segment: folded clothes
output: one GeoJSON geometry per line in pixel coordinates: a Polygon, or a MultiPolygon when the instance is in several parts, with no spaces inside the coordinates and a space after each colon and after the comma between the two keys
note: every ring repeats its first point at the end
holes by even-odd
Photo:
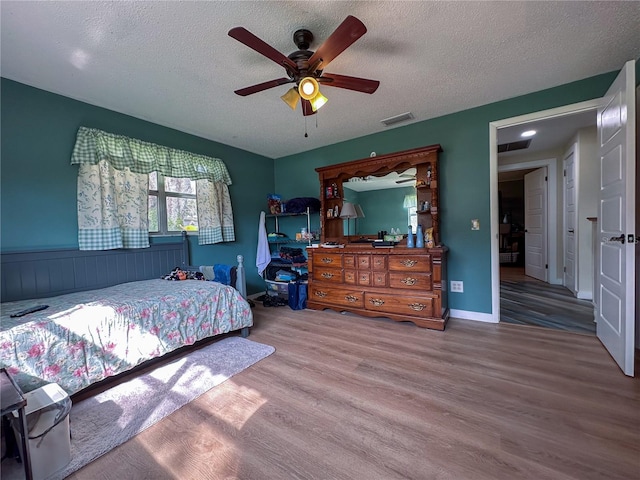
{"type": "Polygon", "coordinates": [[[232,266],[223,264],[214,264],[214,281],[215,281],[224,285],[230,285],[231,279],[231,270],[232,266]]]}
{"type": "Polygon", "coordinates": [[[205,275],[201,272],[189,271],[183,270],[176,266],[170,273],[161,277],[161,279],[169,280],[173,281],[188,280],[205,280],[205,275]]]}

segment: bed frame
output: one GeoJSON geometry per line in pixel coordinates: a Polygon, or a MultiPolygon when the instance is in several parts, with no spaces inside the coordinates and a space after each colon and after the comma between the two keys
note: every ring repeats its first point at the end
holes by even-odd
{"type": "MultiPolygon", "coordinates": [[[[44,298],[76,292],[103,288],[126,282],[159,278],[178,266],[186,270],[198,270],[199,267],[189,266],[189,251],[186,231],[178,242],[156,243],[145,249],[125,249],[98,251],[82,251],[75,249],[68,249],[6,253],[0,255],[1,263],[0,275],[1,283],[0,300],[5,302],[38,298],[44,298]]],[[[236,288],[246,299],[246,281],[242,255],[237,255],[237,277],[236,288]]]]}

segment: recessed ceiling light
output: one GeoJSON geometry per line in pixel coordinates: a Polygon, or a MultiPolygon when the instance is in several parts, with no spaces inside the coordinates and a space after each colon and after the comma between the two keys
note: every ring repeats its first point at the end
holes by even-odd
{"type": "Polygon", "coordinates": [[[537,133],[536,130],[529,130],[522,133],[521,132],[521,137],[526,138],[534,136],[537,133]]]}

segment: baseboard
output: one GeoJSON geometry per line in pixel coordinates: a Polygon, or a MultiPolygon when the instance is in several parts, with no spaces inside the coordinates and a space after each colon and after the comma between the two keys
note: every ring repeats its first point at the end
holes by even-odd
{"type": "Polygon", "coordinates": [[[498,320],[493,317],[495,316],[491,314],[478,312],[450,309],[450,317],[460,319],[477,321],[491,323],[498,323],[498,320]]]}
{"type": "Polygon", "coordinates": [[[576,298],[584,300],[588,300],[591,301],[593,300],[593,296],[591,291],[587,291],[583,290],[577,292],[576,298]]]}

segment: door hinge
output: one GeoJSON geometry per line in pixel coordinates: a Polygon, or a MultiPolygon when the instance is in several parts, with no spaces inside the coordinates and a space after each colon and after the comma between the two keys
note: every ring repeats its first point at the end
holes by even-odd
{"type": "Polygon", "coordinates": [[[564,169],[563,172],[563,176],[566,177],[566,169],[564,169]]]}
{"type": "Polygon", "coordinates": [[[545,182],[549,181],[548,180],[548,178],[546,175],[545,177],[545,182]]]}
{"type": "Polygon", "coordinates": [[[563,267],[563,272],[566,273],[566,267],[567,266],[563,267]]]}
{"type": "Polygon", "coordinates": [[[548,264],[545,264],[545,269],[548,269],[548,264]]]}

